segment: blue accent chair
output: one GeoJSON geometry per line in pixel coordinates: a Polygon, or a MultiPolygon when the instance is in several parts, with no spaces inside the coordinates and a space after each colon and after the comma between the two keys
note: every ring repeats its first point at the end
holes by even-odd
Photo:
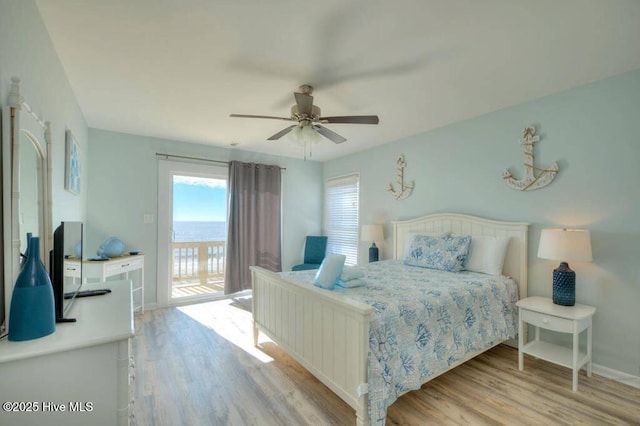
{"type": "Polygon", "coordinates": [[[324,236],[307,236],[306,238],[303,264],[296,265],[292,267],[292,271],[308,270],[313,269],[319,269],[322,262],[326,255],[327,243],[328,237],[324,236]]]}

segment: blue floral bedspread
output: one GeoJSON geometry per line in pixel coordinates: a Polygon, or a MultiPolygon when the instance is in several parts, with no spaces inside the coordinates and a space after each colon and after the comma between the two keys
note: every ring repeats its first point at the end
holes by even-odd
{"type": "MultiPolygon", "coordinates": [[[[371,263],[364,268],[366,286],[348,289],[336,287],[333,292],[369,305],[375,309],[375,315],[370,325],[370,349],[368,357],[368,385],[369,415],[371,424],[384,425],[387,409],[401,394],[417,389],[432,376],[447,369],[450,365],[464,358],[466,354],[486,349],[501,341],[516,337],[517,330],[517,310],[515,304],[518,299],[517,284],[509,278],[465,271],[456,273],[404,265],[395,259],[371,263]]],[[[306,282],[312,282],[316,271],[283,272],[287,276],[306,282]]]]}

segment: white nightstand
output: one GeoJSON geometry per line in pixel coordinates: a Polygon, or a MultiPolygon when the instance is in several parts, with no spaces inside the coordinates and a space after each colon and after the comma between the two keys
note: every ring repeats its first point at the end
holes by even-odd
{"type": "Polygon", "coordinates": [[[592,317],[597,309],[593,307],[585,305],[563,306],[554,304],[550,298],[538,297],[530,297],[518,301],[517,305],[519,309],[519,351],[518,355],[519,371],[524,369],[523,354],[528,354],[534,357],[555,363],[573,369],[572,391],[576,391],[578,383],[578,372],[586,363],[587,369],[587,376],[591,378],[592,362],[592,317]],[[540,340],[539,328],[565,333],[571,333],[573,337],[573,345],[572,349],[540,340]],[[524,322],[535,326],[535,339],[527,344],[523,341],[524,322]],[[579,334],[586,328],[587,332],[587,353],[579,353],[579,334]]]}

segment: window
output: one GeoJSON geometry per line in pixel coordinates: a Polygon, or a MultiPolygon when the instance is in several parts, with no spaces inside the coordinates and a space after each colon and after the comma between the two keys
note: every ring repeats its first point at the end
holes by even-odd
{"type": "Polygon", "coordinates": [[[327,252],[346,255],[345,265],[356,265],[358,258],[359,193],[359,174],[352,174],[345,176],[328,179],[326,187],[325,227],[328,238],[327,252]]]}

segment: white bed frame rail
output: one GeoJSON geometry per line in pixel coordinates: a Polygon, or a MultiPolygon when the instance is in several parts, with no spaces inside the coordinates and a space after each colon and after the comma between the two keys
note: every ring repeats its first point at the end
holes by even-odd
{"type": "MultiPolygon", "coordinates": [[[[332,292],[297,282],[260,267],[251,267],[253,292],[254,345],[258,344],[259,331],[263,332],[347,403],[356,411],[357,425],[369,425],[367,399],[367,363],[369,347],[369,323],[374,311],[369,305],[342,299],[332,292]]],[[[404,255],[404,246],[410,232],[450,232],[455,235],[470,235],[509,236],[510,240],[503,271],[518,283],[520,299],[527,296],[527,242],[528,224],[496,221],[466,215],[445,213],[429,215],[413,220],[393,222],[394,258],[401,259],[404,255]]],[[[481,351],[468,356],[455,366],[481,353],[481,351]]]]}
{"type": "Polygon", "coordinates": [[[357,302],[347,301],[327,291],[284,278],[275,273],[259,267],[251,267],[253,291],[254,345],[258,346],[258,332],[262,331],[354,409],[358,417],[358,425],[368,425],[368,412],[366,391],[361,385],[367,383],[367,357],[369,349],[369,323],[374,310],[371,306],[357,302]]]}

